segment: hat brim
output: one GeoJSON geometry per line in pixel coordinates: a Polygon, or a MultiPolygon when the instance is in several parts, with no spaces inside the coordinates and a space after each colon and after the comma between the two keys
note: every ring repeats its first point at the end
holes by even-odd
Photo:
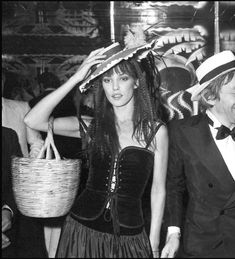
{"type": "Polygon", "coordinates": [[[153,41],[144,45],[137,47],[129,49],[125,49],[115,54],[109,58],[105,60],[98,66],[97,67],[94,72],[85,79],[79,86],[80,91],[83,92],[87,90],[90,87],[89,82],[93,80],[107,71],[119,63],[123,60],[127,60],[135,55],[140,55],[140,59],[144,57],[143,55],[141,58],[141,54],[146,51],[149,51],[154,48],[155,43],[155,39],[153,41]]]}
{"type": "Polygon", "coordinates": [[[198,101],[199,99],[200,93],[214,80],[220,76],[224,75],[224,74],[229,72],[235,70],[234,66],[233,68],[231,68],[227,70],[222,72],[212,79],[202,84],[200,84],[198,83],[191,87],[195,89],[192,93],[191,100],[194,101],[198,101]]]}

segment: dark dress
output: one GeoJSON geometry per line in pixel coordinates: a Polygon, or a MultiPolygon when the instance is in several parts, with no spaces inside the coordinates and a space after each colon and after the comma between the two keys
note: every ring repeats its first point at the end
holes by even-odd
{"type": "Polygon", "coordinates": [[[147,258],[152,257],[149,239],[144,228],[144,221],[141,201],[145,188],[152,173],[154,162],[154,153],[148,150],[148,147],[159,128],[162,124],[160,123],[145,148],[133,146],[129,146],[125,148],[114,158],[109,155],[102,157],[98,155],[91,157],[90,162],[91,163],[89,175],[85,189],[77,199],[67,218],[62,231],[57,253],[57,258],[66,258],[70,257],[83,258],[147,258]]]}

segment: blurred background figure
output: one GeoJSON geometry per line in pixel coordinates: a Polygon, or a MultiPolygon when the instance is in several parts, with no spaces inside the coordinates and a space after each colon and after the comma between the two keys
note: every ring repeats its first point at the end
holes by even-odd
{"type": "MultiPolygon", "coordinates": [[[[14,138],[14,134],[6,133],[6,138],[2,135],[4,140],[3,153],[6,157],[2,160],[8,160],[7,165],[2,167],[2,171],[8,171],[5,173],[11,174],[10,170],[11,162],[8,147],[5,146],[12,145],[13,148],[17,144],[15,140],[19,141],[20,153],[24,157],[31,157],[36,158],[44,143],[42,138],[40,132],[27,127],[23,121],[24,117],[30,109],[28,102],[8,99],[3,97],[5,81],[5,69],[2,67],[2,127],[12,129],[18,137],[14,138]],[[9,140],[9,136],[13,136],[11,140],[9,140]],[[8,144],[4,143],[8,141],[8,144]]],[[[17,214],[14,227],[17,234],[15,249],[17,257],[22,258],[46,258],[47,256],[43,232],[43,227],[41,219],[33,218],[24,216],[17,210],[16,214],[13,210],[13,215],[17,214]]],[[[4,180],[5,176],[2,175],[4,188],[11,188],[11,183],[5,184],[4,180]]],[[[14,155],[18,154],[16,149],[14,155]]],[[[11,130],[3,130],[7,132],[11,130]]],[[[5,210],[4,214],[6,214],[5,210]]]]}
{"type": "MultiPolygon", "coordinates": [[[[13,100],[5,98],[2,96],[2,126],[6,127],[11,128],[17,133],[22,152],[24,157],[36,157],[42,146],[44,142],[41,136],[41,133],[26,126],[23,121],[25,115],[30,109],[28,102],[22,101],[13,100]]],[[[3,95],[3,91],[5,82],[5,72],[2,68],[2,93],[3,95]]]]}

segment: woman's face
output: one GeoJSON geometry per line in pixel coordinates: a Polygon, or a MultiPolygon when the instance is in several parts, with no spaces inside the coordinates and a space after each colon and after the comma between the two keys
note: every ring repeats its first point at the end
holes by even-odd
{"type": "Polygon", "coordinates": [[[108,100],[113,106],[117,107],[121,107],[126,105],[132,100],[134,92],[134,89],[138,87],[137,86],[134,78],[131,76],[120,71],[120,73],[116,73],[114,70],[114,73],[110,75],[105,75],[102,79],[102,85],[105,92],[105,94],[108,100]]]}

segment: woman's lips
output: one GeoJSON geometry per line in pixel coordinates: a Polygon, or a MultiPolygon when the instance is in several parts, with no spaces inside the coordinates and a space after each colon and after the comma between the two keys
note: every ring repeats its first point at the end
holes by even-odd
{"type": "Polygon", "coordinates": [[[115,94],[111,96],[113,97],[112,98],[116,100],[120,99],[122,96],[121,94],[115,94]]]}

